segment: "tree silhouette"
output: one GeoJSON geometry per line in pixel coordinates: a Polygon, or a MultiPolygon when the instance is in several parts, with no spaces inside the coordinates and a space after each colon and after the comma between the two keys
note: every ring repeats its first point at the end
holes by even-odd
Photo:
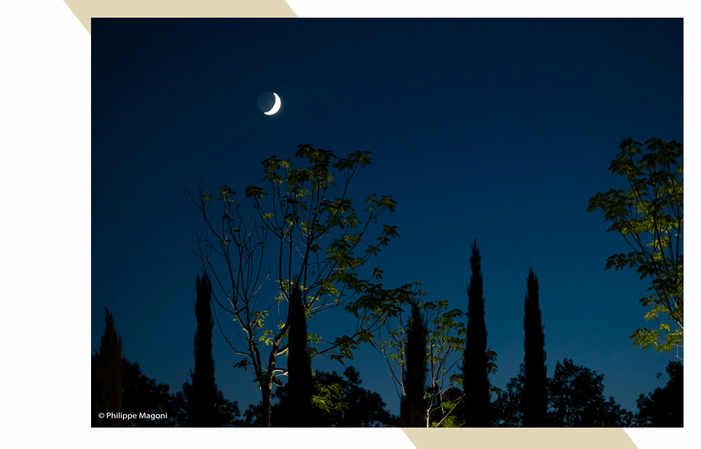
{"type": "MultiPolygon", "coordinates": [[[[683,427],[683,365],[679,362],[671,361],[666,369],[669,377],[665,387],[658,388],[653,392],[646,396],[641,394],[637,401],[637,405],[639,410],[635,417],[635,424],[638,426],[651,427],[683,427]]],[[[658,378],[661,378],[661,374],[658,374],[658,378]]]]}
{"type": "Polygon", "coordinates": [[[471,269],[471,275],[468,287],[468,313],[467,338],[463,362],[464,381],[463,386],[465,393],[465,427],[491,427],[490,385],[488,377],[489,371],[489,356],[487,346],[487,333],[484,315],[483,281],[481,271],[481,257],[475,240],[471,247],[472,251],[470,259],[471,269]]]}
{"type": "Polygon", "coordinates": [[[426,375],[426,354],[427,332],[420,309],[416,304],[412,304],[411,310],[412,314],[408,326],[405,351],[406,357],[405,384],[405,390],[400,403],[400,426],[405,427],[426,427],[425,404],[424,400],[426,375]]]}
{"type": "MultiPolygon", "coordinates": [[[[317,370],[314,378],[315,388],[314,405],[309,424],[316,427],[384,427],[398,425],[397,418],[392,415],[385,409],[386,404],[378,393],[368,391],[360,386],[362,382],[358,372],[354,367],[348,366],[341,377],[336,372],[330,373],[317,370]]],[[[271,420],[277,426],[285,427],[290,425],[290,417],[297,412],[290,402],[287,386],[278,386],[273,397],[277,400],[271,407],[271,420]]],[[[263,426],[262,403],[249,406],[245,413],[245,420],[239,424],[246,426],[263,426]]]]}
{"type": "Polygon", "coordinates": [[[302,294],[299,287],[295,285],[290,299],[289,306],[288,378],[287,389],[291,406],[295,411],[290,417],[289,425],[293,427],[302,427],[311,425],[313,385],[313,377],[311,367],[311,363],[307,349],[307,330],[305,310],[302,300],[302,294]]]}
{"type": "Polygon", "coordinates": [[[102,427],[107,426],[122,426],[122,419],[111,418],[108,413],[121,412],[122,398],[122,340],[116,329],[113,317],[105,306],[105,315],[106,325],[103,333],[99,352],[92,356],[92,426],[102,427]],[[105,415],[100,418],[100,414],[105,415]]]}
{"type": "MultiPolygon", "coordinates": [[[[575,365],[571,360],[565,359],[562,363],[558,362],[552,379],[548,379],[548,427],[629,427],[632,423],[632,413],[625,410],[611,396],[607,401],[603,395],[603,375],[598,375],[590,369],[575,365]]],[[[506,390],[495,402],[496,425],[507,427],[519,427],[524,425],[523,405],[525,376],[523,363],[519,375],[511,379],[506,390]]]]}
{"type": "MultiPolygon", "coordinates": [[[[170,387],[165,384],[160,384],[144,375],[141,371],[138,363],[131,363],[123,358],[123,390],[122,409],[123,413],[137,414],[142,413],[160,415],[167,415],[167,418],[155,419],[132,419],[128,421],[124,421],[124,425],[135,427],[185,427],[191,425],[190,412],[192,408],[192,386],[189,381],[184,383],[181,390],[175,394],[169,394],[170,387]]],[[[232,403],[225,399],[220,391],[217,391],[214,404],[215,411],[209,426],[234,426],[240,413],[237,403],[232,403]]]]}
{"type": "MultiPolygon", "coordinates": [[[[349,359],[359,343],[371,341],[375,330],[382,325],[384,314],[394,310],[395,297],[411,286],[391,290],[369,280],[359,278],[359,268],[397,236],[396,226],[383,225],[375,244],[362,244],[370,228],[385,211],[394,211],[396,202],[389,196],[370,195],[365,202],[365,224],[352,206],[348,187],[358,168],[370,164],[369,152],[360,151],[332,163],[333,152],[300,144],[295,155],[307,165],[294,169],[290,160],[273,156],[263,161],[264,179],[270,187],[249,186],[245,190],[257,217],[253,222],[246,219],[233,190],[226,186],[219,187],[220,203],[223,208],[221,226],[214,225],[207,210],[213,196],[200,188],[198,199],[190,196],[200,211],[210,238],[199,242],[201,260],[223,294],[220,298],[213,291],[213,297],[222,310],[230,314],[243,340],[232,342],[220,327],[223,336],[240,360],[235,366],[246,369],[250,366],[254,379],[261,391],[264,425],[270,426],[270,403],[273,385],[287,371],[277,365],[278,357],[288,349],[282,342],[290,327],[289,315],[284,319],[285,301],[289,304],[294,278],[298,280],[307,319],[334,309],[351,313],[357,322],[347,334],[315,338],[309,357],[325,354],[336,360],[349,359]],[[277,291],[276,304],[267,304],[259,296],[271,277],[277,291]],[[266,260],[266,248],[273,248],[274,256],[266,260]],[[264,269],[271,261],[278,270],[264,269]]],[[[375,268],[370,278],[381,279],[382,270],[375,268]]],[[[219,323],[215,307],[215,320],[219,323]]]]}
{"type": "Polygon", "coordinates": [[[628,138],[619,145],[619,151],[608,170],[626,178],[631,186],[628,191],[612,189],[605,193],[599,193],[590,199],[587,210],[591,212],[600,209],[604,211],[606,221],[613,222],[608,231],[619,232],[633,250],[626,254],[614,254],[607,259],[605,269],[615,268],[636,267],[642,278],[649,276],[653,285],[647,290],[655,292],[639,301],[644,307],[653,306],[645,315],[646,320],[654,320],[659,325],[659,329],[640,328],[631,335],[634,345],[645,348],[654,347],[656,352],[676,350],[676,357],[683,348],[683,219],[683,145],[674,141],[664,142],[658,138],[647,140],[644,154],[640,143],[628,138]]]}
{"type": "Polygon", "coordinates": [[[553,378],[549,383],[550,425],[556,427],[626,427],[631,425],[632,419],[632,414],[619,406],[611,396],[607,402],[603,394],[603,375],[597,375],[595,371],[576,365],[569,359],[564,359],[563,363],[557,362],[553,378]]]}
{"type": "Polygon", "coordinates": [[[544,346],[544,336],[541,313],[539,305],[539,286],[538,279],[530,266],[527,278],[527,291],[525,299],[524,329],[525,333],[524,345],[525,349],[524,365],[523,410],[523,427],[547,427],[547,371],[545,363],[546,357],[544,346]]]}
{"type": "Polygon", "coordinates": [[[167,419],[132,419],[124,422],[124,426],[139,427],[165,427],[186,426],[187,415],[177,400],[177,396],[169,393],[170,386],[164,384],[160,384],[144,375],[141,371],[138,363],[132,363],[123,358],[123,370],[122,385],[123,389],[122,402],[122,413],[138,415],[140,413],[167,415],[167,419]]]}
{"type": "Polygon", "coordinates": [[[524,369],[524,365],[520,364],[520,373],[516,377],[511,378],[507,386],[506,391],[502,392],[494,403],[494,425],[500,427],[523,427],[523,392],[525,380],[524,369]]]}
{"type": "MultiPolygon", "coordinates": [[[[217,389],[214,401],[214,410],[211,423],[206,426],[211,427],[231,427],[239,425],[240,421],[237,418],[240,414],[237,402],[231,402],[224,398],[222,392],[217,389]]],[[[190,415],[192,408],[192,386],[187,380],[182,386],[182,391],[177,393],[174,397],[172,406],[175,410],[177,420],[180,426],[188,426],[191,421],[190,415]]]]}
{"type": "Polygon", "coordinates": [[[212,286],[211,281],[205,271],[201,279],[198,274],[196,280],[196,292],[195,313],[197,321],[197,328],[193,342],[195,365],[194,371],[191,375],[192,381],[189,416],[189,426],[198,427],[219,426],[215,419],[217,414],[215,404],[218,391],[215,381],[215,367],[212,355],[212,334],[213,324],[210,307],[212,286]]]}

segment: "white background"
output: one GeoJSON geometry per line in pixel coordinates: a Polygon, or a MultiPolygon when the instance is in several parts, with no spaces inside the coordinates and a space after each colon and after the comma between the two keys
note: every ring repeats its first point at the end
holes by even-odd
{"type": "MultiPolygon", "coordinates": [[[[89,428],[90,281],[90,35],[62,0],[5,0],[0,7],[0,177],[1,213],[0,218],[2,309],[0,313],[0,342],[2,349],[2,406],[0,416],[5,432],[2,439],[20,441],[31,447],[63,441],[78,447],[120,447],[138,441],[141,448],[150,445],[184,447],[201,444],[201,432],[207,432],[208,443],[266,445],[292,441],[292,447],[319,448],[414,448],[400,429],[322,429],[313,431],[313,438],[298,429],[238,429],[235,434],[225,431],[179,429],[116,431],[89,428]]],[[[299,17],[684,17],[685,36],[685,182],[687,209],[687,267],[686,296],[692,299],[686,307],[687,316],[685,374],[685,429],[629,429],[625,430],[639,448],[688,447],[701,436],[695,428],[700,416],[693,404],[699,399],[697,384],[688,379],[699,379],[697,337],[698,283],[692,274],[698,273],[696,209],[698,185],[693,179],[698,167],[698,86],[690,81],[701,79],[698,68],[699,19],[687,1],[625,1],[551,2],[489,2],[488,6],[476,6],[471,3],[433,0],[422,3],[373,0],[334,1],[322,0],[287,0],[288,4],[299,17]]]]}

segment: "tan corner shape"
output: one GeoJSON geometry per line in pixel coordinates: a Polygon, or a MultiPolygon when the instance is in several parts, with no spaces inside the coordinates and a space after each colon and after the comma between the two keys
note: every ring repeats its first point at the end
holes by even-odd
{"type": "Polygon", "coordinates": [[[544,429],[524,428],[468,429],[462,428],[430,429],[426,428],[401,428],[417,449],[450,448],[503,448],[536,449],[637,449],[637,447],[623,429],[617,428],[602,428],[598,429],[588,428],[548,428],[544,429]]]}
{"type": "Polygon", "coordinates": [[[87,30],[91,33],[91,17],[129,17],[134,18],[138,17],[151,18],[155,17],[174,18],[195,18],[268,17],[296,17],[295,13],[284,0],[240,0],[236,1],[228,0],[199,0],[195,2],[190,2],[166,0],[63,0],[87,30]]]}

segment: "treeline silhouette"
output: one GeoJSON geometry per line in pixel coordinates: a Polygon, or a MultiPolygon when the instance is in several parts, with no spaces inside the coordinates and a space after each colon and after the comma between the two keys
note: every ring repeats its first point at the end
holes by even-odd
{"type": "Polygon", "coordinates": [[[374,243],[356,255],[369,224],[386,211],[393,212],[396,204],[390,195],[370,195],[365,202],[368,216],[364,227],[345,192],[357,168],[370,164],[369,152],[357,152],[338,160],[330,151],[299,144],[296,156],[308,162],[308,168],[293,169],[291,161],[273,156],[263,162],[266,181],[270,182],[274,208],[268,212],[261,202],[268,194],[260,187],[248,186],[245,197],[253,199],[261,226],[255,234],[247,230],[233,190],[224,185],[219,190],[223,213],[222,233],[213,227],[205,211],[213,196],[201,190],[197,200],[191,196],[213,237],[199,242],[203,273],[195,278],[197,329],[193,340],[194,368],[178,393],[171,394],[168,387],[144,376],[137,365],[122,358],[122,342],[110,312],[105,310],[106,324],[99,351],[92,356],[92,426],[182,426],[205,427],[238,426],[283,426],[296,427],[339,426],[472,427],[683,426],[683,366],[671,361],[668,367],[668,384],[638,399],[639,412],[635,415],[603,395],[603,376],[568,359],[557,362],[551,378],[547,374],[544,327],[539,298],[539,279],[531,266],[527,271],[524,304],[524,357],[520,373],[508,383],[505,392],[490,383],[490,374],[496,373],[497,353],[488,346],[481,255],[475,239],[471,246],[466,307],[441,313],[449,301],[421,302],[422,291],[413,291],[416,282],[392,289],[382,286],[382,270],[376,267],[369,279],[360,278],[359,268],[398,235],[395,226],[385,225],[374,243]],[[236,402],[228,402],[216,385],[212,343],[212,300],[228,313],[242,330],[240,345],[224,337],[241,360],[233,367],[248,368],[261,392],[261,401],[241,413],[236,402]],[[350,366],[340,375],[312,369],[312,358],[324,354],[343,363],[361,343],[372,343],[385,356],[398,392],[399,417],[391,415],[379,394],[361,388],[360,373],[350,366]],[[358,321],[351,335],[333,336],[326,349],[318,350],[319,337],[308,333],[307,322],[316,314],[341,307],[358,321]],[[279,238],[277,320],[268,317],[270,309],[256,308],[257,294],[269,275],[262,274],[263,249],[274,240],[279,238]],[[214,251],[224,257],[232,289],[227,292],[209,259],[214,251]],[[329,201],[334,169],[343,176],[342,196],[329,201]],[[387,341],[374,340],[391,318],[399,318],[387,341]],[[213,292],[209,271],[226,294],[226,308],[213,292]],[[306,248],[299,270],[293,267],[300,247],[306,248]],[[318,243],[324,236],[333,240],[324,251],[318,243]],[[278,356],[286,355],[286,367],[278,366],[278,356]],[[232,269],[235,258],[241,266],[232,269]],[[402,313],[410,315],[404,324],[402,313]],[[466,315],[466,327],[459,319],[466,315]]]}
{"type": "Polygon", "coordinates": [[[195,369],[190,371],[190,377],[176,394],[169,393],[170,387],[156,382],[142,374],[138,363],[131,363],[122,356],[122,340],[116,329],[112,314],[105,308],[106,324],[99,351],[92,356],[92,427],[130,426],[163,426],[216,427],[236,425],[236,417],[240,415],[237,403],[226,400],[216,386],[214,375],[214,361],[212,355],[212,336],[213,322],[211,316],[211,282],[206,271],[201,278],[197,274],[195,312],[197,324],[194,340],[195,369]]]}
{"type": "MultiPolygon", "coordinates": [[[[197,392],[193,382],[187,381],[182,385],[182,391],[171,393],[168,385],[159,383],[143,374],[138,364],[130,362],[121,356],[121,344],[118,351],[111,351],[103,344],[98,354],[92,356],[93,368],[92,386],[93,390],[93,427],[126,426],[143,427],[259,427],[263,425],[262,404],[250,405],[243,417],[237,403],[225,399],[221,391],[217,390],[207,417],[210,421],[204,421],[200,415],[206,395],[197,392]],[[96,375],[98,365],[108,356],[121,357],[121,371],[115,368],[109,377],[96,375]],[[126,420],[110,418],[99,419],[97,415],[108,412],[121,412],[122,416],[143,414],[151,416],[164,416],[156,419],[138,418],[126,420]],[[117,386],[121,387],[121,393],[117,390],[117,386]]],[[[312,408],[306,418],[312,427],[385,427],[398,425],[397,417],[387,411],[385,403],[379,394],[362,388],[360,375],[354,367],[348,366],[341,377],[335,372],[316,371],[311,387],[322,394],[321,400],[325,400],[329,406],[326,411],[318,407],[312,408]]],[[[300,413],[293,404],[286,386],[282,385],[276,389],[274,396],[278,402],[272,405],[271,414],[273,422],[282,427],[296,425],[295,416],[300,413]]],[[[120,342],[111,314],[106,309],[107,323],[105,334],[109,343],[120,342]]]]}
{"type": "MultiPolygon", "coordinates": [[[[378,393],[370,391],[360,386],[362,381],[359,373],[353,366],[348,366],[344,371],[342,377],[335,372],[330,373],[316,370],[313,386],[317,392],[328,392],[323,397],[327,402],[326,407],[314,407],[309,415],[303,417],[305,425],[309,427],[386,427],[399,425],[397,418],[386,410],[386,404],[378,393]]],[[[277,387],[273,397],[278,401],[271,407],[271,421],[278,427],[289,427],[298,426],[300,421],[299,412],[295,405],[295,401],[290,394],[290,383],[277,387]]],[[[262,401],[256,405],[250,405],[243,420],[239,421],[239,425],[256,427],[263,426],[262,401]]]]}
{"type": "MultiPolygon", "coordinates": [[[[611,397],[604,397],[603,376],[566,358],[557,364],[551,378],[546,377],[544,335],[538,295],[538,279],[531,267],[527,275],[524,314],[524,361],[517,376],[491,402],[492,390],[488,377],[486,339],[480,255],[475,241],[472,246],[471,264],[472,272],[468,289],[468,321],[465,353],[462,370],[467,381],[465,389],[453,388],[444,393],[445,400],[463,399],[455,409],[459,425],[479,427],[683,427],[683,365],[674,361],[668,364],[666,385],[638,398],[636,415],[624,409],[611,397]]],[[[171,393],[169,387],[145,376],[137,363],[131,363],[122,356],[122,338],[118,333],[111,313],[105,308],[106,323],[99,351],[92,356],[92,426],[199,427],[265,426],[264,404],[251,405],[242,415],[237,403],[226,400],[215,384],[211,342],[213,323],[210,310],[211,282],[206,273],[196,277],[196,296],[195,311],[198,325],[194,340],[195,368],[178,393],[171,393]],[[126,420],[104,416],[108,411],[145,417],[126,420]]],[[[306,325],[295,326],[301,335],[290,334],[289,382],[276,388],[270,408],[270,422],[279,427],[327,427],[426,426],[425,390],[426,330],[419,308],[412,307],[408,325],[406,347],[405,393],[401,398],[399,417],[392,415],[380,395],[361,387],[360,373],[350,365],[341,375],[320,371],[312,372],[306,344],[306,325]]],[[[300,290],[296,288],[291,306],[294,319],[304,323],[303,310],[294,311],[294,304],[299,302],[300,290]]],[[[442,418],[435,410],[428,422],[437,422],[442,418]]]]}

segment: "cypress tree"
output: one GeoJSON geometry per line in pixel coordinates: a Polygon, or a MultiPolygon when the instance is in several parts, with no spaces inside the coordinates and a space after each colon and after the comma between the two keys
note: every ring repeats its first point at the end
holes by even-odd
{"type": "Polygon", "coordinates": [[[197,321],[197,329],[195,333],[193,345],[194,349],[195,367],[191,374],[192,384],[188,425],[197,427],[218,426],[217,418],[217,409],[215,404],[217,396],[217,389],[215,381],[215,367],[212,352],[212,334],[213,324],[210,307],[212,286],[211,281],[205,271],[201,279],[197,274],[196,283],[196,292],[195,313],[197,321]]]}
{"type": "Polygon", "coordinates": [[[104,417],[100,418],[98,414],[110,412],[114,413],[121,412],[122,390],[122,375],[123,371],[122,360],[122,340],[116,329],[113,317],[105,306],[105,315],[106,325],[103,333],[99,352],[92,357],[92,395],[93,407],[92,426],[122,426],[122,420],[104,417]]]}
{"type": "Polygon", "coordinates": [[[425,411],[424,390],[426,375],[426,358],[427,330],[417,304],[412,304],[412,315],[408,324],[405,352],[406,357],[405,382],[405,390],[400,402],[400,427],[425,427],[425,411]]]}
{"type": "Polygon", "coordinates": [[[313,380],[310,357],[307,351],[307,330],[305,309],[300,288],[295,284],[289,303],[289,321],[290,325],[288,333],[288,382],[286,387],[292,412],[289,417],[289,425],[293,427],[306,427],[311,426],[312,410],[313,380]]]}
{"type": "Polygon", "coordinates": [[[481,271],[481,257],[475,240],[471,247],[472,249],[470,260],[471,268],[471,275],[467,290],[468,296],[468,311],[467,338],[463,361],[464,387],[466,405],[465,414],[465,427],[490,427],[492,423],[491,419],[490,386],[488,376],[487,334],[484,312],[483,281],[481,271]]]}
{"type": "Polygon", "coordinates": [[[544,348],[544,328],[539,303],[539,286],[538,279],[530,266],[527,281],[527,289],[525,300],[524,329],[525,333],[524,382],[522,403],[523,423],[524,427],[544,427],[548,425],[547,418],[547,369],[545,364],[546,356],[544,348]]]}

